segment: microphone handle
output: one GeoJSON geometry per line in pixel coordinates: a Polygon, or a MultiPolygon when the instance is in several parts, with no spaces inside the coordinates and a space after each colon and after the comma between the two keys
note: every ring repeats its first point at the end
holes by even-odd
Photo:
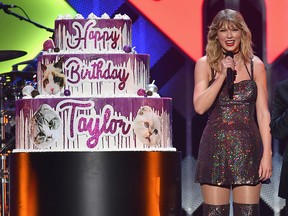
{"type": "Polygon", "coordinates": [[[228,90],[228,94],[230,99],[233,99],[234,89],[234,72],[231,68],[227,68],[227,80],[228,90]]]}

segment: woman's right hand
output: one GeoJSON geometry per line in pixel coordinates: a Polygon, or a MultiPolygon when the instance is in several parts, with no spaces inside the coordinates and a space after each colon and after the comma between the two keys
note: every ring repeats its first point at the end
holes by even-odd
{"type": "Polygon", "coordinates": [[[233,58],[229,56],[227,56],[227,57],[221,60],[221,74],[225,76],[226,78],[227,76],[227,69],[230,68],[233,70],[235,69],[235,64],[233,58]]]}

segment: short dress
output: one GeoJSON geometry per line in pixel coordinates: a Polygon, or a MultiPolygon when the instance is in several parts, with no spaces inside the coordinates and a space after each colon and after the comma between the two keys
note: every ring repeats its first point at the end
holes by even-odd
{"type": "Polygon", "coordinates": [[[257,95],[257,86],[253,78],[253,69],[252,65],[250,74],[247,67],[246,68],[251,79],[245,80],[234,84],[234,92],[233,99],[229,99],[227,84],[224,83],[214,103],[208,113],[208,120],[200,141],[198,157],[197,162],[195,182],[203,184],[220,185],[255,185],[259,183],[259,174],[258,174],[260,162],[262,156],[263,148],[259,130],[255,118],[255,106],[257,95]]]}

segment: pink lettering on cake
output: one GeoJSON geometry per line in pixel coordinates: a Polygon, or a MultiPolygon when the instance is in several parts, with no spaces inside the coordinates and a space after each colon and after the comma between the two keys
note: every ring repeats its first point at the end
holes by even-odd
{"type": "Polygon", "coordinates": [[[76,57],[73,57],[68,59],[65,63],[65,70],[67,82],[73,85],[77,86],[85,82],[89,82],[100,81],[109,82],[113,81],[117,84],[119,90],[125,90],[126,83],[129,77],[128,68],[123,65],[122,66],[118,64],[116,65],[110,60],[104,60],[103,58],[99,58],[95,60],[82,60],[76,57]]]}
{"type": "Polygon", "coordinates": [[[99,28],[95,25],[97,25],[97,20],[88,20],[84,25],[77,21],[73,21],[72,30],[68,31],[68,30],[62,32],[63,48],[67,48],[69,50],[86,50],[87,48],[91,49],[104,50],[116,49],[119,44],[119,39],[121,34],[121,30],[115,27],[107,28],[108,27],[103,28],[99,28]]]}
{"type": "Polygon", "coordinates": [[[68,135],[68,139],[73,140],[78,136],[82,135],[86,135],[87,139],[86,143],[88,148],[95,148],[100,140],[104,136],[114,136],[118,135],[124,136],[128,136],[131,129],[132,122],[128,120],[126,116],[116,115],[114,113],[114,108],[110,105],[105,105],[101,110],[99,114],[97,114],[94,105],[95,105],[93,101],[81,101],[69,99],[59,102],[55,110],[61,112],[67,112],[67,116],[71,116],[69,123],[70,131],[68,135]]]}

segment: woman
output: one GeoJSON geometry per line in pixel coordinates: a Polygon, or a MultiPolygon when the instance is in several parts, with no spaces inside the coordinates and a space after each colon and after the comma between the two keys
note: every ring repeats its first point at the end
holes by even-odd
{"type": "Polygon", "coordinates": [[[259,215],[259,204],[261,185],[263,181],[269,180],[272,174],[272,160],[271,137],[269,125],[270,121],[270,115],[268,107],[268,97],[265,68],[263,62],[253,54],[251,33],[241,14],[234,10],[226,9],[219,12],[214,18],[210,26],[207,38],[206,55],[198,60],[195,67],[194,106],[196,113],[201,114],[208,112],[209,117],[200,142],[196,174],[196,182],[200,182],[204,201],[203,210],[203,215],[229,215],[230,190],[232,190],[234,216],[241,215],[259,215]]]}
{"type": "Polygon", "coordinates": [[[288,183],[287,185],[288,179],[288,146],[287,142],[288,134],[288,93],[288,78],[276,84],[276,85],[272,108],[272,114],[270,126],[272,135],[275,138],[282,141],[283,144],[286,144],[285,149],[283,155],[283,159],[280,178],[280,182],[278,192],[278,196],[285,199],[286,203],[285,211],[287,216],[288,216],[288,183]]]}

